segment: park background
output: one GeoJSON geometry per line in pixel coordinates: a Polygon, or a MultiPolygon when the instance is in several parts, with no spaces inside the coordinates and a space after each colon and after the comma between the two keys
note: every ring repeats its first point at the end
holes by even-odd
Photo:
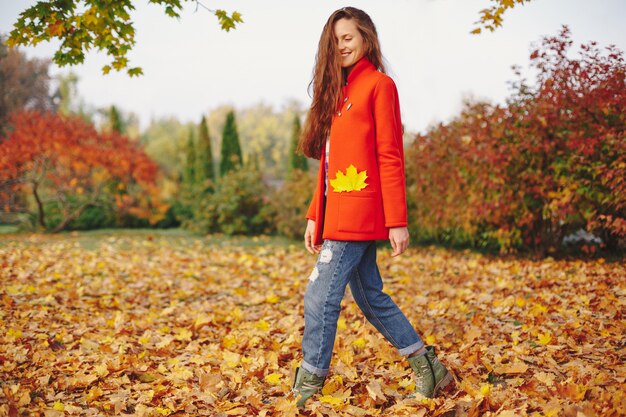
{"type": "MultiPolygon", "coordinates": [[[[295,408],[280,396],[289,389],[291,371],[297,363],[302,319],[302,296],[312,264],[301,243],[318,163],[293,153],[310,98],[307,93],[320,31],[331,11],[346,5],[328,1],[297,5],[282,1],[206,4],[240,12],[244,20],[226,32],[211,11],[186,1],[178,19],[167,16],[160,5],[133,2],[136,43],[129,54],[129,67],[141,66],[142,76],[102,69],[112,61],[103,53],[87,52],[84,64],[61,67],[50,61],[60,43],[55,40],[10,50],[5,42],[19,14],[35,1],[3,2],[0,17],[0,263],[2,267],[2,370],[7,376],[0,386],[0,411],[8,413],[146,415],[295,415],[295,408]]],[[[460,391],[453,397],[406,405],[397,393],[411,390],[411,378],[385,340],[373,332],[348,295],[343,305],[334,371],[320,399],[312,404],[315,415],[441,415],[456,410],[458,415],[622,415],[625,408],[623,353],[626,227],[626,170],[624,61],[626,4],[616,0],[598,2],[534,0],[505,11],[503,26],[472,35],[487,1],[357,1],[352,4],[367,11],[376,23],[389,72],[398,86],[404,126],[411,249],[393,260],[384,241],[378,258],[387,290],[417,324],[428,343],[437,345],[457,375],[460,391]]]]}

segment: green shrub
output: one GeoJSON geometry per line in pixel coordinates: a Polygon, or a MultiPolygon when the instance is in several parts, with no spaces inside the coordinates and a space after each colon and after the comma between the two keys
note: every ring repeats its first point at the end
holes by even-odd
{"type": "Polygon", "coordinates": [[[274,232],[268,187],[264,182],[259,171],[245,167],[235,170],[229,171],[217,181],[215,192],[204,197],[194,208],[194,223],[193,227],[206,233],[219,232],[229,235],[242,234],[251,235],[274,232]]]}
{"type": "Polygon", "coordinates": [[[302,239],[306,225],[306,212],[311,201],[315,186],[313,177],[308,173],[295,168],[290,174],[288,178],[283,185],[272,193],[271,204],[274,215],[275,226],[278,233],[292,239],[302,239]]]}

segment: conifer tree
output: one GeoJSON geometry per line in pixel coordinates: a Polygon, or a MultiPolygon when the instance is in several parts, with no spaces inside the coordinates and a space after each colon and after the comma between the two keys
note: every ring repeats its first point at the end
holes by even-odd
{"type": "Polygon", "coordinates": [[[196,151],[195,147],[193,130],[190,127],[186,149],[186,161],[184,169],[184,179],[185,183],[189,185],[194,185],[196,178],[196,151]]]}
{"type": "Polygon", "coordinates": [[[206,119],[203,115],[199,126],[198,137],[198,164],[196,176],[197,178],[197,182],[201,184],[208,180],[213,183],[215,179],[213,155],[212,150],[211,141],[206,119]]]}
{"type": "Polygon", "coordinates": [[[121,115],[119,111],[115,105],[111,105],[109,112],[109,127],[114,131],[122,134],[126,132],[126,127],[121,115]]]}
{"type": "Polygon", "coordinates": [[[237,129],[234,111],[231,110],[227,115],[226,122],[223,129],[222,138],[220,170],[220,174],[221,176],[225,175],[228,171],[242,167],[242,154],[237,129]]]}
{"type": "Polygon", "coordinates": [[[301,132],[301,124],[299,114],[295,114],[293,123],[289,155],[288,169],[288,174],[297,169],[307,173],[308,169],[308,163],[307,159],[304,155],[295,153],[297,148],[299,139],[301,132]]]}

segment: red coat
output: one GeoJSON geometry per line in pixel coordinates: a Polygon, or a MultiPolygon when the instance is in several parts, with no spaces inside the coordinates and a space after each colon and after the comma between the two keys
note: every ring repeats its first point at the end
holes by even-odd
{"type": "Polygon", "coordinates": [[[337,106],[341,110],[333,115],[330,132],[330,139],[327,195],[324,199],[324,175],[325,153],[322,151],[315,192],[305,218],[316,221],[314,245],[321,244],[324,239],[343,240],[387,240],[390,227],[407,226],[407,218],[404,155],[402,137],[402,127],[397,89],[393,79],[380,71],[364,56],[355,65],[347,77],[347,85],[342,87],[344,100],[337,106]],[[335,180],[351,172],[361,174],[365,170],[366,180],[353,188],[335,180]]]}

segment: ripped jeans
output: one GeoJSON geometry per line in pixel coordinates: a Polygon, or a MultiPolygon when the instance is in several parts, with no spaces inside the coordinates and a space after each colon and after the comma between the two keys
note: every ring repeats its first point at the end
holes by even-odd
{"type": "Polygon", "coordinates": [[[302,368],[324,378],[328,373],[336,334],[337,322],[340,312],[340,304],[345,292],[346,286],[349,282],[353,297],[369,322],[398,350],[400,355],[408,355],[423,348],[424,343],[406,317],[389,296],[382,291],[383,284],[376,261],[376,242],[372,240],[368,241],[340,241],[325,239],[316,264],[309,278],[304,300],[304,311],[305,325],[302,343],[303,357],[302,368]]]}

